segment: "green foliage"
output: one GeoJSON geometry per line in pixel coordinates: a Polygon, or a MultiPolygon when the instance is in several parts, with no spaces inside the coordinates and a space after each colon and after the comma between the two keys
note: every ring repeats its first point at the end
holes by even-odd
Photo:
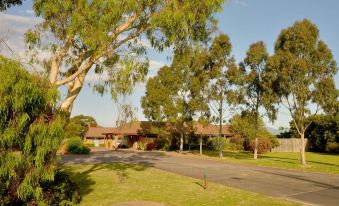
{"type": "Polygon", "coordinates": [[[339,154],[339,143],[333,142],[328,142],[326,145],[326,152],[332,153],[339,154]]]}
{"type": "Polygon", "coordinates": [[[145,142],[138,142],[137,145],[139,150],[141,150],[145,151],[147,148],[147,143],[145,142]]]}
{"type": "Polygon", "coordinates": [[[77,184],[71,181],[69,175],[65,171],[58,169],[55,174],[54,181],[52,182],[47,181],[42,183],[42,188],[44,192],[44,200],[47,205],[52,205],[69,206],[76,205],[80,202],[81,198],[79,188],[77,184]]]}
{"type": "MultiPolygon", "coordinates": [[[[308,138],[308,150],[316,152],[329,152],[334,150],[328,149],[335,147],[335,144],[339,143],[339,118],[331,115],[316,115],[306,119],[306,124],[310,124],[309,125],[305,132],[305,137],[308,138]]],[[[290,133],[295,137],[299,136],[297,132],[293,122],[290,122],[290,133]]]]}
{"type": "Polygon", "coordinates": [[[79,115],[72,117],[69,122],[66,126],[65,131],[65,138],[67,139],[75,136],[82,137],[83,137],[88,129],[88,126],[97,126],[97,122],[96,121],[93,117],[89,116],[82,115],[79,115]]]}
{"type": "Polygon", "coordinates": [[[264,87],[268,91],[266,97],[266,104],[270,106],[272,112],[276,109],[277,104],[284,104],[289,111],[296,129],[301,138],[301,163],[306,165],[305,152],[305,144],[304,142],[305,132],[309,124],[306,124],[306,118],[316,114],[320,108],[327,113],[338,116],[338,94],[333,77],[337,73],[338,68],[331,51],[325,43],[319,39],[319,31],[316,25],[305,18],[304,20],[295,22],[292,26],[286,29],[282,30],[275,44],[275,54],[267,60],[267,64],[264,87]],[[316,105],[316,111],[311,111],[310,104],[316,105]]]}
{"type": "Polygon", "coordinates": [[[6,10],[8,8],[14,5],[21,5],[23,0],[1,0],[0,3],[0,11],[6,10]]]}
{"type": "MultiPolygon", "coordinates": [[[[176,48],[186,44],[198,41],[207,41],[210,34],[215,30],[216,24],[213,14],[222,9],[223,0],[203,0],[199,1],[191,0],[186,1],[178,0],[144,0],[140,1],[130,0],[95,0],[91,1],[83,0],[66,0],[60,1],[34,0],[33,8],[37,16],[44,20],[35,31],[29,31],[30,35],[26,35],[26,43],[34,55],[36,49],[46,48],[53,52],[53,57],[47,61],[46,70],[50,75],[50,81],[59,86],[71,82],[76,82],[68,91],[77,97],[84,83],[74,77],[80,77],[84,79],[91,67],[98,74],[107,74],[107,78],[104,78],[93,85],[94,90],[102,94],[109,91],[115,101],[121,95],[131,94],[133,88],[137,82],[144,80],[148,70],[148,60],[145,54],[149,45],[159,51],[172,46],[176,48]],[[42,45],[40,40],[45,34],[52,35],[55,41],[42,45]],[[66,69],[61,69],[62,64],[66,69]]],[[[71,104],[65,106],[67,110],[71,108],[71,104]]]]}
{"type": "Polygon", "coordinates": [[[40,182],[53,181],[56,164],[55,154],[58,149],[63,138],[63,129],[65,125],[65,115],[58,112],[55,108],[55,103],[58,97],[58,93],[47,81],[36,75],[30,74],[25,70],[16,62],[0,56],[0,157],[0,175],[1,185],[0,202],[6,199],[12,202],[25,202],[32,198],[36,199],[37,203],[43,202],[43,191],[40,182]]]}
{"type": "Polygon", "coordinates": [[[67,150],[69,153],[76,154],[89,154],[90,152],[90,148],[82,142],[81,138],[79,137],[73,137],[69,139],[68,139],[66,144],[67,146],[67,150]]]}
{"type": "Polygon", "coordinates": [[[227,138],[220,138],[220,140],[217,138],[215,137],[210,139],[211,143],[207,143],[212,145],[210,147],[209,149],[212,149],[218,151],[219,149],[219,145],[222,145],[222,150],[229,151],[236,151],[243,150],[243,141],[237,142],[231,141],[231,139],[227,138]],[[222,141],[222,143],[219,142],[222,141]]]}
{"type": "Polygon", "coordinates": [[[158,71],[158,75],[148,80],[146,87],[146,95],[142,97],[141,104],[145,115],[149,120],[163,122],[171,122],[180,125],[180,131],[178,133],[187,134],[191,131],[192,121],[197,119],[203,126],[209,122],[211,114],[208,103],[210,98],[215,96],[210,94],[209,86],[211,79],[224,75],[222,68],[226,65],[225,60],[229,58],[229,37],[223,34],[215,38],[210,48],[206,48],[201,45],[196,45],[193,47],[188,46],[177,49],[171,66],[165,66],[158,71]]]}
{"type": "Polygon", "coordinates": [[[338,108],[338,101],[337,103],[338,92],[335,87],[333,76],[337,73],[338,68],[334,59],[331,51],[324,42],[319,39],[319,29],[307,19],[297,22],[292,26],[282,31],[277,40],[275,46],[275,54],[269,58],[267,65],[266,88],[270,91],[269,95],[272,102],[277,102],[282,103],[288,108],[297,129],[301,133],[305,131],[307,127],[305,118],[313,114],[309,106],[312,102],[327,112],[336,115],[338,108]]]}

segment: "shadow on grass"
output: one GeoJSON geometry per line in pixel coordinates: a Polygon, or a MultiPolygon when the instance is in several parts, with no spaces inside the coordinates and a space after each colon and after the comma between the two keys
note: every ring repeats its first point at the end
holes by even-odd
{"type": "MultiPolygon", "coordinates": [[[[266,159],[268,159],[272,161],[276,161],[290,163],[295,163],[299,164],[300,162],[300,160],[295,158],[283,157],[274,157],[262,155],[261,158],[266,159]]],[[[307,160],[307,157],[306,160],[308,163],[312,163],[331,166],[338,167],[339,169],[339,164],[335,164],[322,162],[318,161],[311,160],[307,160]]]]}
{"type": "MultiPolygon", "coordinates": [[[[223,157],[235,159],[253,159],[253,157],[252,153],[244,151],[223,151],[223,157]]],[[[203,153],[203,155],[205,155],[209,157],[218,157],[218,151],[204,150],[203,153]]],[[[190,152],[197,155],[199,154],[199,151],[195,150],[190,152]]]]}
{"type": "Polygon", "coordinates": [[[87,195],[93,191],[93,185],[97,182],[95,182],[92,177],[94,171],[95,172],[102,170],[108,170],[114,172],[115,172],[118,177],[120,183],[129,178],[129,174],[128,170],[141,171],[145,171],[148,167],[149,166],[133,164],[119,163],[97,163],[99,164],[87,165],[84,166],[90,166],[90,168],[78,172],[74,170],[74,166],[70,166],[68,165],[64,166],[64,168],[70,176],[72,181],[76,182],[79,186],[80,188],[81,196],[83,197],[87,195]]]}

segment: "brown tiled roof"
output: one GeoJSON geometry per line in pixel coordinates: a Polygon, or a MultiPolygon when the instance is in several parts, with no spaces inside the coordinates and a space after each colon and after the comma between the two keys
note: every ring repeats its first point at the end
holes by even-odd
{"type": "MultiPolygon", "coordinates": [[[[219,135],[219,125],[216,125],[210,124],[204,127],[200,124],[199,123],[195,123],[193,127],[194,129],[194,133],[198,134],[207,135],[212,135],[214,136],[219,135]]],[[[222,125],[222,135],[231,136],[232,134],[232,132],[230,130],[229,125],[222,125]]]]}
{"type": "Polygon", "coordinates": [[[147,121],[133,121],[135,122],[128,123],[123,125],[119,127],[115,130],[117,134],[131,135],[140,134],[152,134],[151,131],[151,122],[147,121]]]}
{"type": "Polygon", "coordinates": [[[113,133],[115,132],[115,128],[96,127],[89,127],[87,132],[86,133],[85,137],[88,138],[103,138],[105,137],[104,133],[113,133]]]}
{"type": "MultiPolygon", "coordinates": [[[[152,132],[152,123],[148,121],[133,121],[135,122],[128,123],[117,128],[92,127],[90,127],[86,134],[86,138],[91,137],[104,138],[106,133],[107,134],[115,134],[126,135],[149,134],[153,134],[154,136],[154,132],[152,132]]],[[[213,125],[211,124],[204,127],[200,124],[199,123],[195,123],[193,127],[195,135],[196,134],[200,134],[208,136],[210,135],[215,136],[219,135],[219,126],[217,125],[213,125]]],[[[229,125],[223,125],[222,128],[222,134],[227,136],[231,136],[232,134],[229,128],[229,125]]],[[[166,128],[169,130],[175,131],[179,131],[181,127],[177,124],[174,125],[170,124],[166,124],[166,128]]]]}

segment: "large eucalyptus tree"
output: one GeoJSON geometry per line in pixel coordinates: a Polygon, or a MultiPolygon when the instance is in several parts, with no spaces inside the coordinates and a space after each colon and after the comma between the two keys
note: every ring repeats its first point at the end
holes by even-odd
{"type": "Polygon", "coordinates": [[[134,84],[140,80],[143,80],[148,70],[148,60],[145,54],[148,46],[152,47],[159,51],[171,47],[175,47],[185,42],[206,40],[216,24],[213,14],[222,8],[223,0],[203,0],[199,1],[189,0],[185,1],[177,0],[91,0],[34,0],[33,7],[36,15],[42,18],[43,22],[37,26],[35,30],[30,30],[26,35],[27,46],[32,52],[44,48],[50,52],[52,57],[43,62],[47,70],[50,82],[58,87],[64,85],[68,88],[67,97],[62,101],[61,108],[70,111],[75,100],[83,87],[86,77],[92,70],[98,74],[107,73],[106,78],[94,85],[94,89],[101,93],[109,89],[114,99],[120,94],[130,94],[134,84]]]}
{"type": "Polygon", "coordinates": [[[321,110],[327,113],[331,113],[334,115],[338,113],[338,94],[333,77],[337,73],[338,68],[331,51],[325,43],[319,37],[319,31],[316,25],[312,23],[306,19],[295,22],[292,26],[282,30],[275,44],[275,54],[267,60],[267,73],[264,78],[266,83],[266,89],[270,91],[267,96],[268,102],[278,102],[285,106],[289,111],[296,129],[301,139],[300,151],[301,153],[301,163],[306,165],[305,150],[305,132],[311,123],[305,120],[321,110]]]}

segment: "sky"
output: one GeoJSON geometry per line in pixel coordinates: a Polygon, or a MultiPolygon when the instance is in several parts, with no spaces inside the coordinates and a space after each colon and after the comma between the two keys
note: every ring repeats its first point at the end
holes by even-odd
{"type": "MultiPolygon", "coordinates": [[[[240,62],[245,56],[250,44],[259,41],[264,41],[270,54],[273,54],[274,44],[281,30],[292,25],[296,21],[306,18],[317,25],[320,31],[320,38],[325,41],[333,53],[335,60],[339,63],[339,1],[335,0],[229,0],[223,5],[223,10],[215,15],[218,20],[219,33],[225,33],[229,35],[233,46],[232,52],[237,62],[240,62]]],[[[23,38],[24,32],[31,28],[42,19],[35,18],[32,9],[32,0],[26,0],[22,6],[16,6],[11,8],[4,12],[0,12],[0,37],[5,39],[11,51],[4,44],[0,45],[0,53],[7,55],[13,55],[19,58],[26,59],[23,38]]],[[[100,77],[91,73],[86,79],[86,84],[79,95],[74,104],[72,116],[80,114],[93,116],[101,126],[105,126],[109,127],[114,126],[117,118],[117,106],[111,98],[109,94],[102,96],[94,93],[92,88],[87,84],[100,80],[100,77]]],[[[149,48],[148,55],[150,62],[149,76],[154,76],[159,68],[166,64],[170,64],[171,51],[167,50],[161,54],[149,48]]],[[[139,83],[134,89],[133,94],[125,99],[126,103],[132,104],[136,109],[136,117],[140,120],[145,120],[140,104],[140,99],[145,93],[145,83],[139,83]]],[[[272,124],[265,118],[266,125],[273,128],[288,127],[291,119],[286,109],[281,108],[276,121],[272,124]]],[[[337,88],[339,84],[339,73],[335,77],[337,88]]]]}

